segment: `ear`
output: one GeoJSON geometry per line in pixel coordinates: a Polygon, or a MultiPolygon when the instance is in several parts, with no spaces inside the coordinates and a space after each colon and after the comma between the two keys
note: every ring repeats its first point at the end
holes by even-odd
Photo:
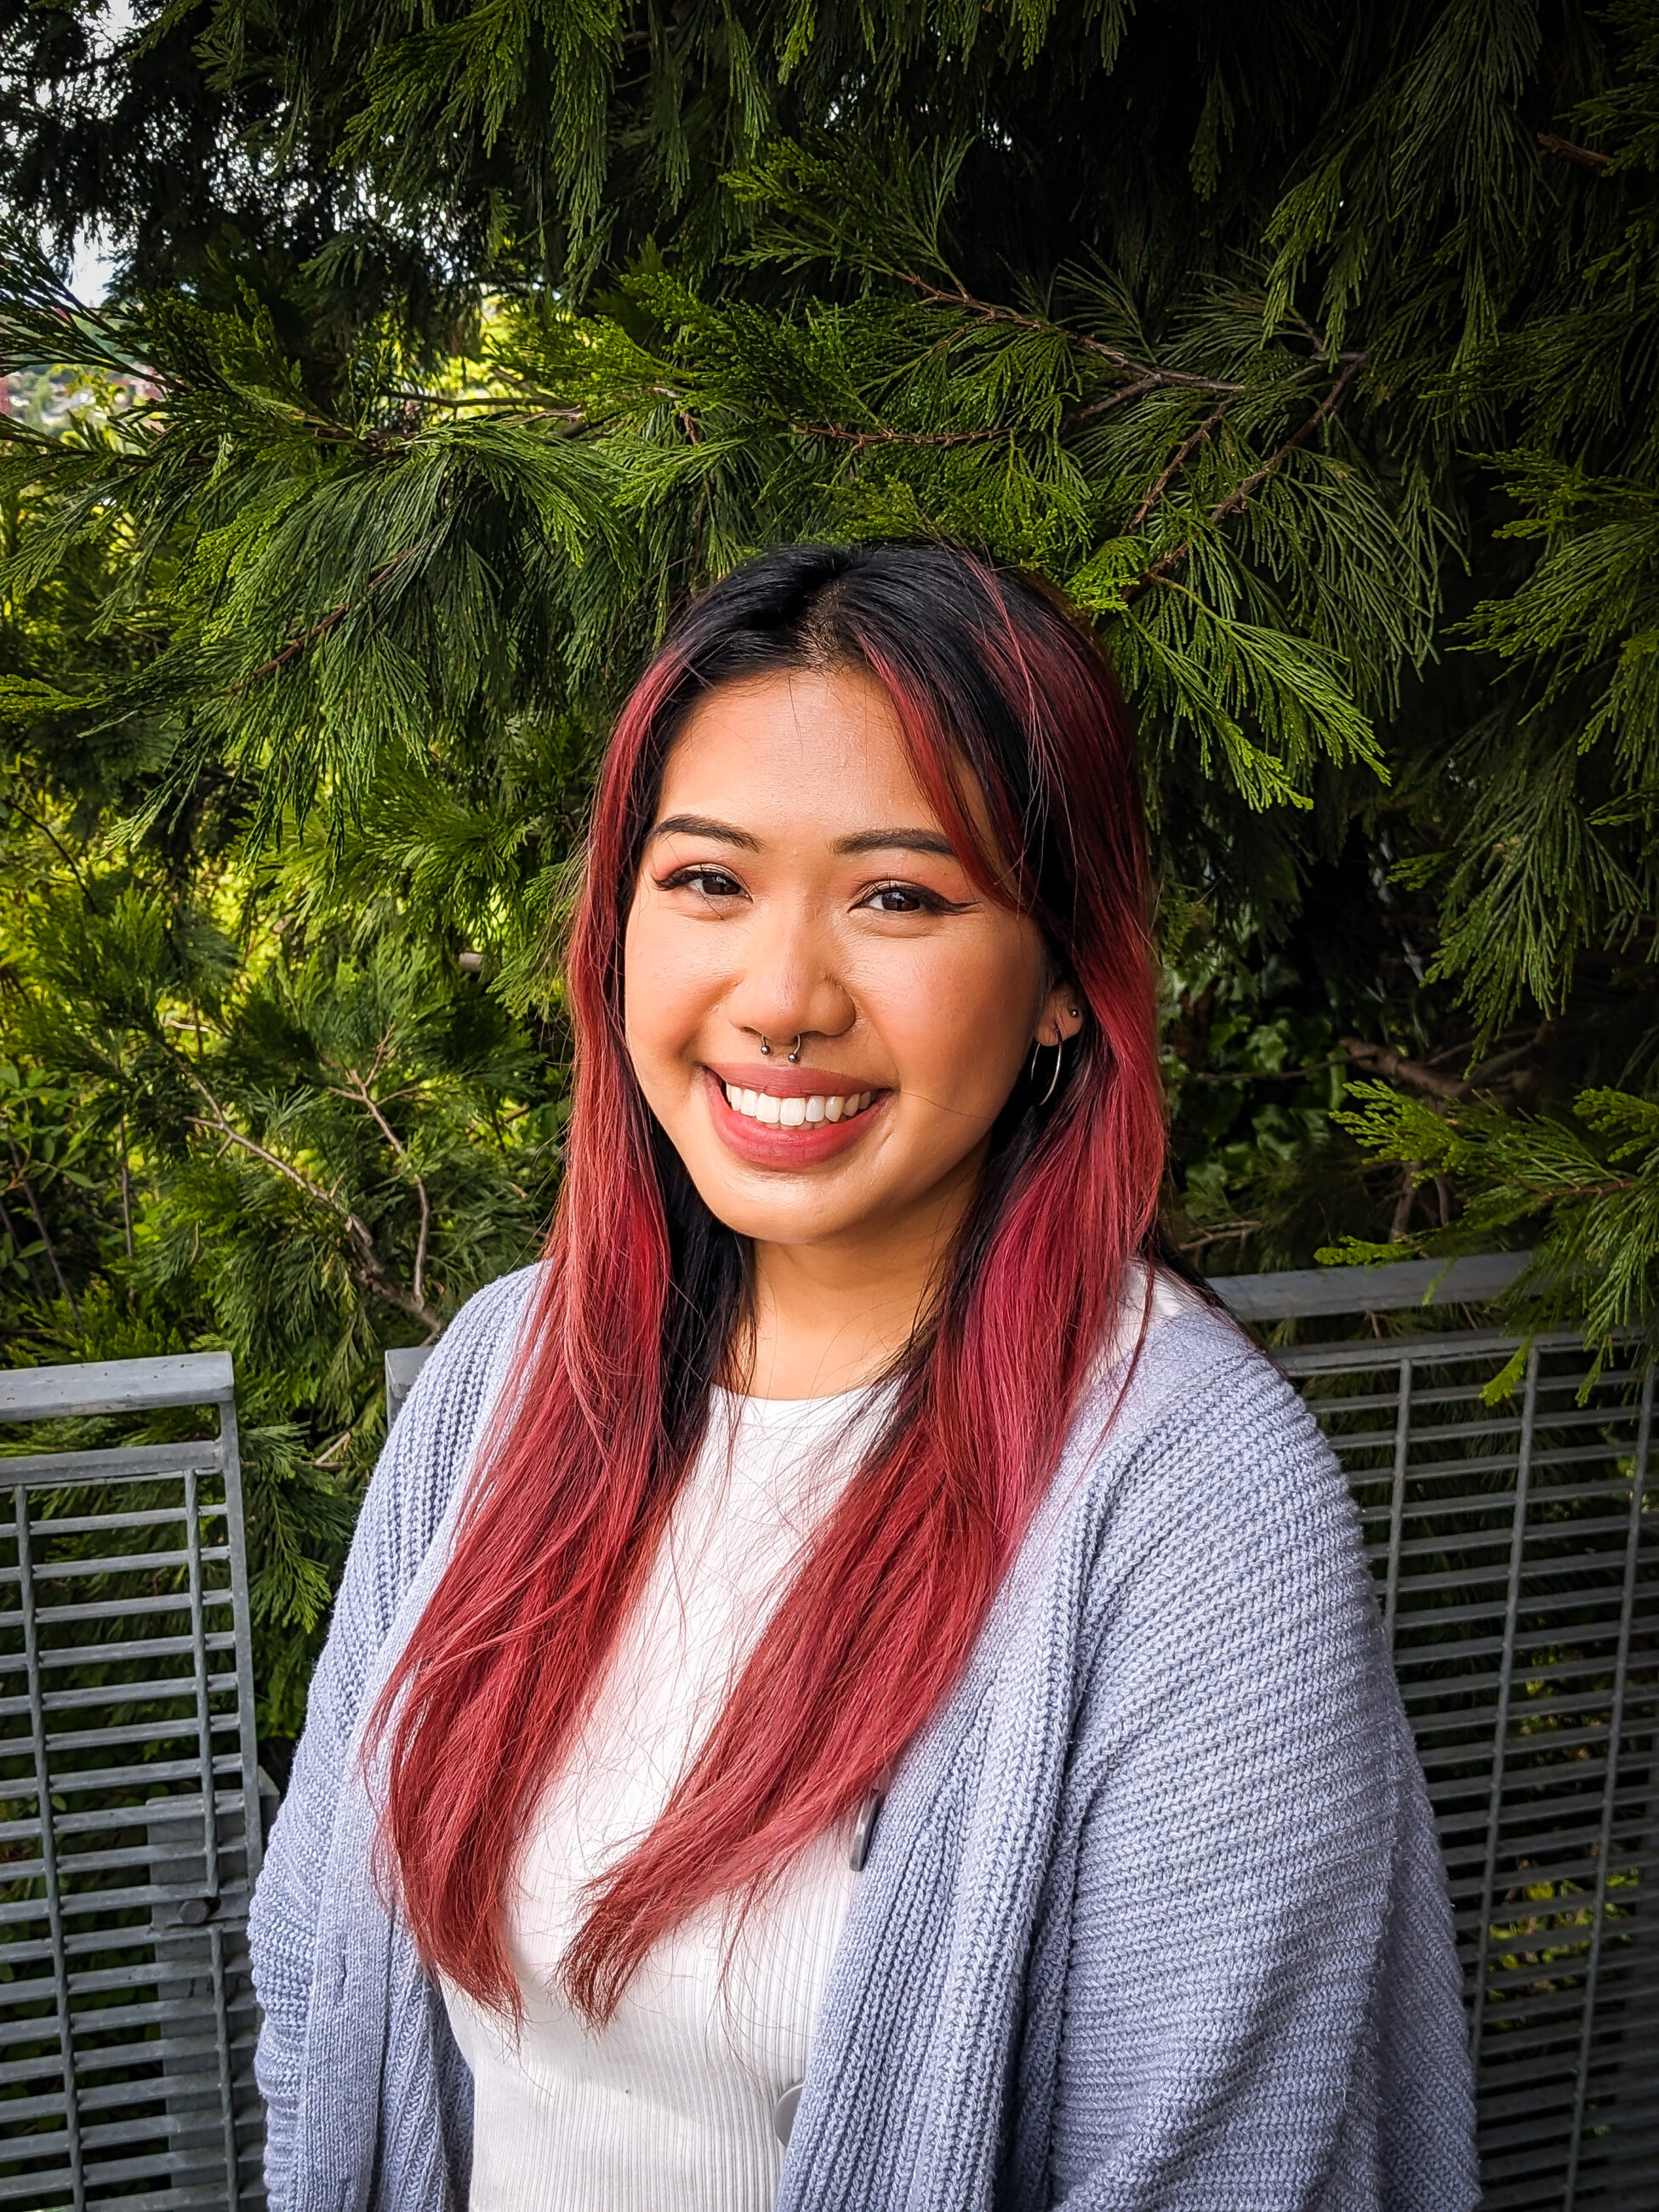
{"type": "Polygon", "coordinates": [[[1034,1042],[1044,1047],[1054,1047],[1067,1042],[1079,1032],[1085,1022],[1083,998],[1075,985],[1066,979],[1055,982],[1045,1000],[1035,1030],[1034,1042]]]}

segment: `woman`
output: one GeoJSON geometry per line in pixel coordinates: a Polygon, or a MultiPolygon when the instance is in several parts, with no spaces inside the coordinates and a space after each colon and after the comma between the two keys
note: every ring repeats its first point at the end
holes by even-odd
{"type": "Polygon", "coordinates": [[[1458,2209],[1476,2201],[1459,1985],[1437,1844],[1344,1483],[1307,1413],[1229,1322],[1149,1262],[1163,1157],[1143,835],[1124,711],[1091,641],[1039,588],[940,547],[783,550],[734,574],[695,604],[628,702],[602,776],[568,972],[578,1066],[564,1188],[546,1260],[471,1300],[428,1363],[372,1483],[253,1913],[270,2198],[278,2212],[471,2205],[477,2212],[964,2212],[973,2207],[1458,2209]]]}

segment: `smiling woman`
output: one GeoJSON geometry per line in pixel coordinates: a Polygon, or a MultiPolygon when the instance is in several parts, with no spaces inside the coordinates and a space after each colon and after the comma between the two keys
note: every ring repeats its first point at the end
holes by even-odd
{"type": "Polygon", "coordinates": [[[624,708],[601,781],[568,972],[579,1068],[563,1193],[544,1262],[475,1299],[427,1366],[376,1473],[254,1911],[272,2206],[476,2207],[476,2212],[819,2212],[1048,2207],[1459,2210],[1476,2200],[1457,1978],[1437,1850],[1343,1480],[1297,1402],[1230,1324],[1156,1262],[1161,1143],[1145,857],[1133,752],[1115,684],[1085,632],[1041,588],[941,547],[904,545],[775,553],[694,603],[624,708]]]}

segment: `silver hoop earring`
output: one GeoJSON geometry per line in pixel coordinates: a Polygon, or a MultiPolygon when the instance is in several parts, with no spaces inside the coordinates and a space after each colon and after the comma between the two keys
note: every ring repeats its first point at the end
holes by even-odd
{"type": "Polygon", "coordinates": [[[788,1064],[794,1065],[799,1061],[804,1039],[804,1032],[796,1036],[793,1048],[787,1056],[788,1064]]]}
{"type": "Polygon", "coordinates": [[[772,1048],[767,1037],[762,1033],[760,1042],[760,1049],[763,1056],[770,1056],[772,1048]]]}
{"type": "Polygon", "coordinates": [[[1054,1066],[1049,1086],[1042,1103],[1046,1106],[1052,1098],[1057,1087],[1062,1067],[1064,1051],[1064,1040],[1059,1040],[1054,1046],[1054,1066]]]}

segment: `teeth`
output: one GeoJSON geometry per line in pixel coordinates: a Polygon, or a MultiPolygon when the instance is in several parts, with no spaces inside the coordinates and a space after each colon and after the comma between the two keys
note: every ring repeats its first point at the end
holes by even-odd
{"type": "Polygon", "coordinates": [[[727,1084],[723,1086],[727,1102],[734,1111],[764,1125],[793,1128],[851,1119],[869,1107],[876,1094],[871,1090],[854,1094],[830,1094],[780,1098],[769,1094],[727,1084]]]}

